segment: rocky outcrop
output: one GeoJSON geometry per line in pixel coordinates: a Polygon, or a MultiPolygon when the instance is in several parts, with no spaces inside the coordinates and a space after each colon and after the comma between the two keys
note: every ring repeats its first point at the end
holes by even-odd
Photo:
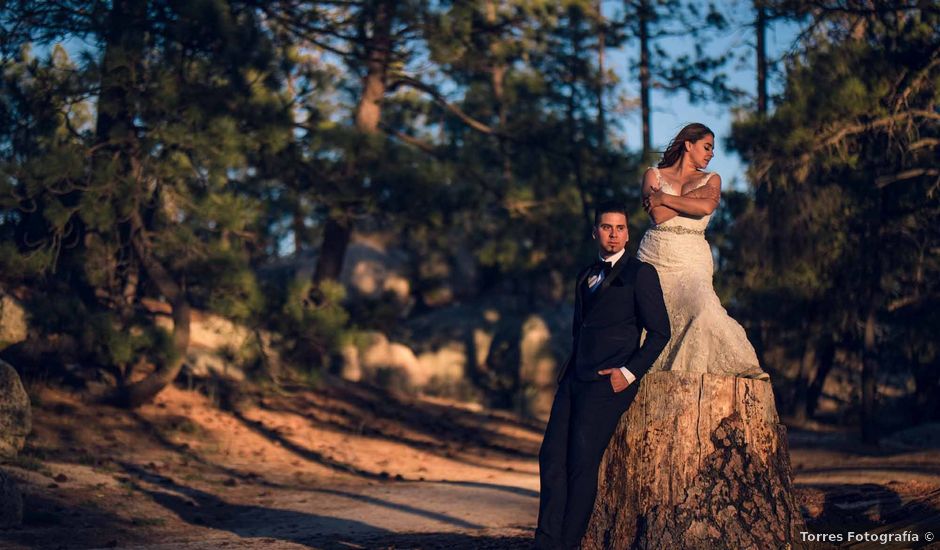
{"type": "MultiPolygon", "coordinates": [[[[23,447],[27,436],[31,430],[31,417],[30,400],[15,369],[0,359],[0,459],[13,459],[23,447]]],[[[16,527],[22,523],[23,513],[23,497],[14,480],[0,468],[0,529],[16,527]]]]}
{"type": "Polygon", "coordinates": [[[401,330],[399,339],[391,339],[379,332],[367,332],[343,348],[340,354],[342,365],[337,369],[344,378],[354,381],[365,380],[382,383],[392,382],[396,387],[459,398],[482,398],[492,406],[510,406],[536,414],[548,414],[553,396],[557,369],[566,356],[570,342],[570,309],[522,314],[505,311],[494,305],[474,304],[444,308],[412,320],[401,330]]]}
{"type": "Polygon", "coordinates": [[[13,458],[22,448],[31,429],[31,417],[30,400],[15,369],[4,361],[0,360],[0,458],[13,458]]]}
{"type": "Polygon", "coordinates": [[[6,294],[0,293],[0,350],[1,350],[11,345],[25,340],[27,336],[27,328],[26,315],[24,309],[16,299],[6,294]]]}
{"type": "MultiPolygon", "coordinates": [[[[255,331],[215,314],[193,309],[190,324],[190,339],[184,371],[194,376],[202,378],[218,377],[242,382],[247,376],[241,366],[251,357],[260,355],[267,361],[278,362],[278,354],[272,342],[272,335],[263,331],[255,331]]],[[[143,303],[148,310],[155,315],[157,325],[172,333],[173,327],[169,305],[164,303],[144,298],[143,303]]]]}

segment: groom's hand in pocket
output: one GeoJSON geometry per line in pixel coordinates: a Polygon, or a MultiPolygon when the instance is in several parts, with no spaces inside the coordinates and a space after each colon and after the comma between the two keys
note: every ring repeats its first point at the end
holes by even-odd
{"type": "Polygon", "coordinates": [[[609,376],[610,383],[615,393],[618,393],[626,389],[630,383],[628,382],[619,368],[612,368],[610,369],[605,369],[598,371],[598,374],[605,376],[609,376]]]}

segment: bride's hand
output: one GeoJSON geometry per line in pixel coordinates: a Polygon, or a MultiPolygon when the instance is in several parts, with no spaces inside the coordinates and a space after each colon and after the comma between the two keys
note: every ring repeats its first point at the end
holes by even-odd
{"type": "Polygon", "coordinates": [[[650,193],[644,200],[644,207],[646,210],[648,212],[657,207],[663,205],[663,193],[661,188],[652,188],[650,193]]]}

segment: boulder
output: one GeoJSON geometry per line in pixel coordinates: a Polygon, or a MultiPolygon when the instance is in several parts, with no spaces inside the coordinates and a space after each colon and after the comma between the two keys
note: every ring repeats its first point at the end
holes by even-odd
{"type": "Polygon", "coordinates": [[[31,429],[31,417],[30,400],[15,369],[4,361],[0,360],[0,458],[13,458],[22,448],[31,429]]]}
{"type": "Polygon", "coordinates": [[[17,300],[10,296],[5,294],[0,294],[0,350],[1,350],[13,344],[21,342],[25,340],[27,336],[27,330],[26,315],[23,308],[17,300]]]}
{"type": "Polygon", "coordinates": [[[408,387],[420,387],[425,381],[419,373],[417,357],[411,349],[403,344],[396,342],[391,342],[382,332],[370,331],[363,335],[361,340],[365,343],[358,347],[359,368],[361,369],[360,377],[375,380],[392,373],[397,380],[403,380],[408,387]]]}
{"type": "Polygon", "coordinates": [[[470,383],[464,379],[468,359],[464,343],[459,342],[448,342],[443,345],[424,352],[418,355],[418,374],[416,379],[422,381],[425,385],[433,381],[439,387],[446,387],[462,383],[470,383]]]}
{"type": "Polygon", "coordinates": [[[355,344],[343,345],[339,353],[340,362],[338,372],[341,378],[353,382],[358,382],[362,380],[363,376],[363,371],[360,359],[359,349],[355,344]]]}
{"type": "MultiPolygon", "coordinates": [[[[263,331],[256,332],[247,327],[215,314],[193,309],[190,327],[190,339],[184,371],[199,378],[216,377],[237,381],[245,381],[246,374],[242,367],[252,357],[256,357],[259,353],[269,364],[269,370],[276,371],[280,360],[270,333],[263,331]]],[[[171,333],[173,326],[169,305],[155,300],[145,299],[141,302],[155,317],[155,323],[171,333]]]]}
{"type": "Polygon", "coordinates": [[[544,317],[532,314],[523,322],[519,348],[519,378],[526,395],[527,407],[531,413],[538,415],[548,414],[552,404],[558,368],[563,358],[559,358],[553,346],[553,334],[544,317]]]}

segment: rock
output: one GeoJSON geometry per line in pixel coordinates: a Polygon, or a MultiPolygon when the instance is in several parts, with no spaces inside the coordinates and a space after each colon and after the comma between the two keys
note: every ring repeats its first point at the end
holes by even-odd
{"type": "Polygon", "coordinates": [[[360,345],[350,344],[342,347],[339,354],[343,364],[339,368],[340,376],[351,381],[367,380],[376,381],[392,379],[410,389],[419,391],[431,386],[440,387],[463,380],[466,355],[462,343],[449,342],[416,355],[412,348],[403,343],[391,341],[381,332],[369,331],[359,337],[360,345]]]}
{"type": "Polygon", "coordinates": [[[352,344],[342,346],[340,353],[340,360],[339,373],[340,377],[346,380],[354,382],[358,382],[362,380],[363,374],[361,363],[359,357],[359,350],[357,346],[352,344]]]}
{"type": "Polygon", "coordinates": [[[24,341],[27,337],[27,327],[25,311],[18,301],[9,295],[4,294],[0,294],[0,350],[1,350],[13,344],[24,341]]]}
{"type": "Polygon", "coordinates": [[[375,331],[363,333],[357,338],[358,344],[347,344],[338,351],[339,363],[333,370],[343,378],[352,381],[368,380],[373,382],[392,381],[400,387],[461,399],[481,399],[481,393],[491,402],[502,406],[519,405],[528,412],[538,415],[547,415],[552,402],[558,365],[567,356],[570,345],[570,308],[555,308],[522,315],[510,310],[502,310],[494,303],[475,303],[443,308],[408,321],[400,330],[401,341],[392,341],[385,334],[375,331]]]}
{"type": "Polygon", "coordinates": [[[410,280],[406,275],[408,258],[406,252],[393,244],[397,235],[383,231],[371,232],[354,231],[345,255],[340,277],[341,282],[360,296],[370,298],[393,298],[401,306],[409,301],[411,290],[410,280]]]}
{"type": "Polygon", "coordinates": [[[185,371],[198,378],[223,378],[236,381],[244,381],[246,376],[243,370],[230,359],[222,356],[218,351],[202,348],[190,348],[187,353],[187,358],[184,367],[185,371]]]}
{"type": "MultiPolygon", "coordinates": [[[[217,377],[237,381],[245,381],[246,374],[242,367],[255,357],[261,356],[266,361],[269,372],[279,371],[280,360],[270,333],[263,331],[255,332],[248,328],[215,314],[193,309],[190,328],[190,339],[186,362],[184,367],[187,372],[196,377],[217,377]]],[[[145,299],[141,302],[155,317],[155,323],[171,333],[173,328],[169,305],[155,300],[145,299]]]]}
{"type": "Polygon", "coordinates": [[[521,313],[519,306],[505,305],[512,300],[504,295],[488,300],[442,308],[409,320],[402,329],[403,339],[416,353],[420,370],[417,380],[427,380],[429,393],[462,399],[481,399],[492,406],[514,407],[536,415],[547,414],[553,398],[557,368],[567,355],[570,347],[571,308],[566,306],[521,313]]]}
{"type": "Polygon", "coordinates": [[[351,242],[345,256],[340,279],[344,286],[354,289],[361,297],[378,298],[384,295],[392,296],[401,303],[407,302],[411,290],[409,280],[401,274],[402,262],[395,254],[387,251],[382,243],[376,240],[358,236],[359,242],[351,242]]]}
{"type": "Polygon", "coordinates": [[[418,378],[425,381],[425,385],[432,382],[439,387],[447,387],[454,384],[467,383],[464,379],[467,360],[467,355],[464,344],[458,342],[448,342],[443,345],[422,353],[418,357],[418,363],[420,374],[418,378]]]}
{"type": "Polygon", "coordinates": [[[15,369],[4,361],[0,360],[0,458],[13,458],[23,447],[25,440],[31,429],[31,411],[29,398],[15,369]]]}
{"type": "Polygon", "coordinates": [[[522,387],[529,392],[526,397],[529,412],[538,415],[548,415],[553,401],[557,374],[560,362],[553,348],[552,332],[547,322],[540,315],[530,315],[523,323],[520,343],[519,376],[522,387]]]}
{"type": "Polygon", "coordinates": [[[23,517],[23,497],[21,492],[12,478],[0,468],[0,529],[5,529],[21,526],[23,517]]]}
{"type": "Polygon", "coordinates": [[[410,388],[419,386],[426,382],[419,371],[417,358],[412,350],[403,344],[391,341],[383,334],[376,331],[365,333],[363,339],[366,343],[359,347],[358,357],[361,370],[361,374],[364,378],[376,381],[382,379],[393,379],[410,388]]]}

